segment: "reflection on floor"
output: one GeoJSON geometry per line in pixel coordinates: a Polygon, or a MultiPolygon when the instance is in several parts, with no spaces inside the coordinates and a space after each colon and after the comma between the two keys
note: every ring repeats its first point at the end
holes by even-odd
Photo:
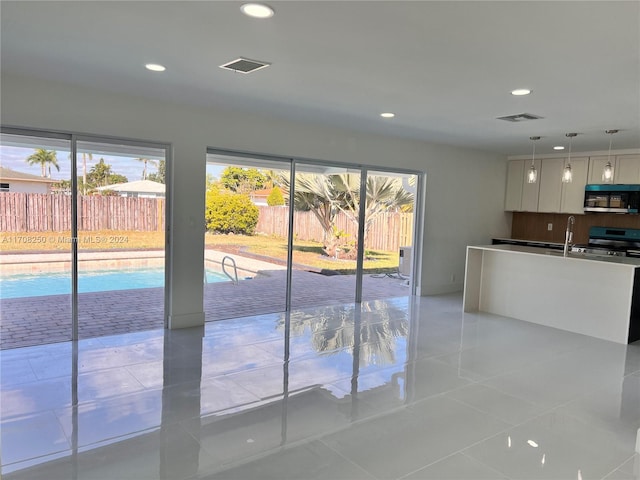
{"type": "Polygon", "coordinates": [[[164,332],[158,330],[1,351],[1,458],[3,479],[191,479],[439,479],[444,478],[639,479],[640,469],[640,344],[626,346],[488,314],[462,314],[460,295],[370,301],[361,306],[337,305],[209,323],[203,328],[164,332]]]}

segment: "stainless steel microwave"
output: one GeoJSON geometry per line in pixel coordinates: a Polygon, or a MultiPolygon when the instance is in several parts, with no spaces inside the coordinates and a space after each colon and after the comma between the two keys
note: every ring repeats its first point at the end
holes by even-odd
{"type": "Polygon", "coordinates": [[[638,214],[640,206],[640,185],[632,184],[590,184],[585,186],[584,212],[604,212],[621,213],[638,214]]]}

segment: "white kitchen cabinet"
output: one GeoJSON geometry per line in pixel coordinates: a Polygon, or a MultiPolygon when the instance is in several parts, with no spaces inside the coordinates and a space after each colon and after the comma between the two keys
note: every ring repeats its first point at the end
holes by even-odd
{"type": "Polygon", "coordinates": [[[534,183],[528,183],[528,173],[531,165],[531,161],[525,161],[524,168],[522,194],[521,211],[528,212],[537,212],[538,208],[540,183],[541,161],[540,160],[534,160],[534,164],[538,174],[538,180],[534,183]]]}
{"type": "Polygon", "coordinates": [[[559,213],[583,213],[584,191],[587,180],[590,160],[586,157],[576,157],[571,159],[573,179],[571,183],[562,183],[563,170],[567,162],[567,158],[551,158],[542,160],[539,191],[538,212],[559,213]]]}
{"type": "Polygon", "coordinates": [[[618,184],[640,184],[640,155],[620,155],[616,157],[616,164],[614,172],[614,182],[618,184]]]}
{"type": "MultiPolygon", "coordinates": [[[[614,177],[611,183],[620,184],[640,184],[640,155],[619,155],[610,157],[611,164],[614,170],[614,177]]],[[[589,158],[589,165],[588,184],[600,184],[605,183],[602,179],[602,172],[609,158],[608,156],[594,156],[589,158]]]]}
{"type": "MultiPolygon", "coordinates": [[[[606,183],[602,178],[602,174],[605,166],[610,157],[606,156],[591,156],[589,160],[588,184],[599,184],[606,183]]],[[[614,174],[615,176],[616,168],[616,159],[614,155],[610,159],[612,166],[614,174]]]]}
{"type": "Polygon", "coordinates": [[[505,211],[515,211],[538,212],[538,206],[539,188],[540,182],[539,177],[541,169],[541,164],[540,160],[535,160],[534,163],[538,173],[538,181],[535,183],[528,183],[528,172],[531,164],[531,160],[513,160],[508,163],[507,176],[507,184],[505,198],[505,211]]]}
{"type": "Polygon", "coordinates": [[[538,180],[540,184],[539,193],[538,212],[545,212],[556,213],[560,212],[562,196],[562,186],[563,184],[561,180],[564,167],[565,159],[561,158],[546,158],[542,160],[541,170],[539,174],[538,180]]]}
{"type": "Polygon", "coordinates": [[[524,160],[513,160],[508,162],[507,173],[507,181],[505,197],[505,211],[520,211],[521,207],[523,186],[524,166],[524,160]]]}
{"type": "Polygon", "coordinates": [[[562,183],[561,209],[560,210],[561,213],[567,213],[584,214],[584,208],[585,186],[587,182],[589,163],[589,158],[585,157],[580,157],[571,159],[572,175],[572,183],[562,183]]]}

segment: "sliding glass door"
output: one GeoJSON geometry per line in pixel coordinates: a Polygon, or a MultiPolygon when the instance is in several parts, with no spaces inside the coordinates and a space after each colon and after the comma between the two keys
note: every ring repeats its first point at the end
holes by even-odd
{"type": "Polygon", "coordinates": [[[158,328],[164,325],[166,201],[165,183],[167,146],[85,136],[3,128],[0,149],[0,244],[3,253],[0,257],[0,274],[1,348],[10,348],[158,328]]]}
{"type": "Polygon", "coordinates": [[[381,298],[385,293],[387,298],[406,296],[412,291],[414,257],[417,253],[414,248],[414,242],[416,206],[416,198],[418,190],[418,175],[368,170],[367,174],[366,189],[366,201],[364,215],[364,247],[363,270],[362,301],[381,298]]]}
{"type": "Polygon", "coordinates": [[[290,176],[290,162],[251,155],[246,156],[222,154],[212,149],[207,155],[205,222],[206,227],[205,240],[204,310],[207,321],[286,311],[287,271],[289,244],[289,205],[287,187],[290,176]]]}
{"type": "Polygon", "coordinates": [[[110,142],[99,140],[77,140],[77,210],[78,338],[89,338],[114,333],[164,328],[165,249],[165,219],[166,197],[165,178],[166,166],[165,149],[120,141],[110,142]]]}
{"type": "Polygon", "coordinates": [[[359,226],[360,170],[326,165],[296,162],[295,167],[294,197],[293,248],[293,256],[291,290],[291,309],[323,305],[352,303],[356,297],[357,261],[358,256],[359,226]]]}
{"type": "Polygon", "coordinates": [[[72,334],[72,205],[70,187],[72,175],[71,142],[68,136],[51,136],[7,134],[3,132],[0,139],[0,254],[0,349],[71,340],[72,334]]]}
{"type": "Polygon", "coordinates": [[[413,294],[414,222],[417,208],[418,174],[372,170],[360,167],[247,154],[210,149],[207,156],[205,223],[205,283],[204,308],[207,321],[294,310],[325,305],[342,305],[365,301],[409,296],[413,294]]]}

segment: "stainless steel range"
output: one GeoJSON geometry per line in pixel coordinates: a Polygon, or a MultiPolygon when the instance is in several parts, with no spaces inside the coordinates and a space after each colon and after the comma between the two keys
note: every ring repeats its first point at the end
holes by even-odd
{"type": "Polygon", "coordinates": [[[589,232],[589,240],[588,245],[574,245],[571,249],[571,253],[579,253],[600,256],[617,256],[640,257],[640,229],[621,228],[609,227],[590,227],[589,232]]]}

